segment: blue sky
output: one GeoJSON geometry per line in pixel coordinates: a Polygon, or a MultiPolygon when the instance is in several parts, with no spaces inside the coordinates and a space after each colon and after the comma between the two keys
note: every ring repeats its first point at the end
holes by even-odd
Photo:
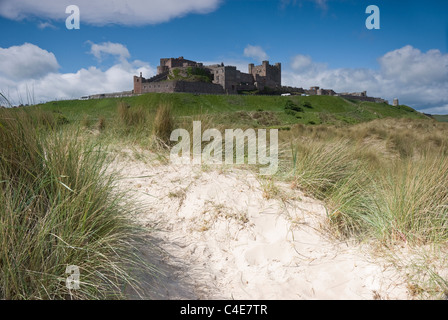
{"type": "Polygon", "coordinates": [[[219,62],[234,65],[247,73],[247,63],[268,59],[272,63],[281,61],[283,69],[282,82],[287,85],[306,87],[315,85],[340,91],[368,91],[369,95],[382,97],[391,100],[395,97],[416,108],[434,113],[448,113],[448,1],[438,0],[421,1],[381,0],[129,0],[59,0],[56,5],[51,0],[0,0],[0,28],[3,32],[0,41],[0,92],[8,94],[12,100],[20,100],[31,87],[35,99],[41,101],[64,98],[72,98],[91,93],[132,90],[132,75],[141,72],[148,77],[154,73],[160,58],[183,56],[188,59],[212,63],[219,62]],[[80,13],[80,30],[68,30],[65,26],[65,7],[71,4],[79,5],[80,13]],[[365,25],[367,5],[380,7],[380,30],[368,30],[365,25]]]}

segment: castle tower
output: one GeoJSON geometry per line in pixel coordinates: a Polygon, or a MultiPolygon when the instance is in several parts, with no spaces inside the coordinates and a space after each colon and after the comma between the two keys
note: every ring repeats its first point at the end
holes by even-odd
{"type": "Polygon", "coordinates": [[[269,65],[269,61],[265,60],[266,61],[262,61],[262,68],[263,76],[266,76],[268,71],[269,65]]]}
{"type": "Polygon", "coordinates": [[[136,94],[141,94],[142,92],[142,83],[144,78],[142,76],[142,72],[140,72],[140,76],[134,76],[134,88],[133,93],[136,94]]]}
{"type": "Polygon", "coordinates": [[[393,106],[399,106],[399,99],[398,98],[394,98],[393,101],[393,106]]]}
{"type": "Polygon", "coordinates": [[[252,63],[251,62],[248,66],[248,72],[249,74],[253,74],[254,64],[252,63]]]}
{"type": "Polygon", "coordinates": [[[275,63],[275,67],[281,72],[281,63],[275,63]]]}

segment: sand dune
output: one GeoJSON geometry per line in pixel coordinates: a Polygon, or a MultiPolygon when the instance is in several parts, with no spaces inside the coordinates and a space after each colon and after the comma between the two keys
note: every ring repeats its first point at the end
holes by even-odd
{"type": "Polygon", "coordinates": [[[142,213],[137,216],[138,222],[148,228],[151,240],[156,246],[148,249],[146,253],[149,260],[165,273],[156,281],[152,281],[152,292],[148,298],[159,299],[408,299],[405,283],[386,260],[374,256],[371,248],[367,245],[352,244],[331,239],[326,231],[326,210],[322,203],[292,189],[287,184],[275,183],[279,195],[271,198],[264,181],[248,170],[221,167],[214,169],[189,166],[151,165],[135,160],[123,159],[116,162],[116,167],[122,170],[121,187],[132,192],[138,202],[142,204],[142,213]]]}

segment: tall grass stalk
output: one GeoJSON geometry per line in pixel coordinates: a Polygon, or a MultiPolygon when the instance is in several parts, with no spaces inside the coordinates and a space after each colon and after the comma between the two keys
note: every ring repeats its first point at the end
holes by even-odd
{"type": "Polygon", "coordinates": [[[170,138],[171,133],[174,128],[174,122],[170,104],[161,103],[158,107],[154,120],[153,125],[153,135],[164,144],[169,144],[170,138]]]}

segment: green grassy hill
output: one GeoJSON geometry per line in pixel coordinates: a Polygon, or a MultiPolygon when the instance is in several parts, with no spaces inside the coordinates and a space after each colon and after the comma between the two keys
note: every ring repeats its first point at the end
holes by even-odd
{"type": "Polygon", "coordinates": [[[440,122],[448,122],[448,115],[432,115],[433,118],[440,122]]]}
{"type": "Polygon", "coordinates": [[[151,93],[139,96],[123,98],[116,98],[93,100],[74,100],[50,102],[42,105],[43,110],[60,112],[72,122],[86,117],[96,119],[100,117],[111,118],[116,115],[118,102],[123,101],[130,106],[142,107],[151,112],[155,110],[160,103],[167,103],[171,105],[174,116],[179,117],[195,116],[201,114],[206,114],[212,117],[213,122],[217,124],[237,124],[257,127],[262,126],[273,126],[280,125],[285,126],[297,123],[308,124],[350,124],[363,122],[385,117],[424,119],[428,117],[407,106],[395,107],[391,105],[348,100],[339,97],[323,96],[310,96],[306,97],[298,96],[283,97],[279,96],[223,95],[198,95],[183,93],[168,94],[156,93],[151,93]]]}

